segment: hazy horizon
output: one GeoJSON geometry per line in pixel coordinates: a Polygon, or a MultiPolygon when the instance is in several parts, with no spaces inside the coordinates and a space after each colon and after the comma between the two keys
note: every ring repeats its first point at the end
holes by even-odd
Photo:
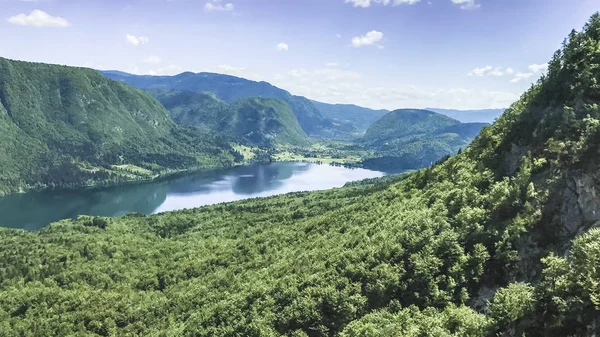
{"type": "Polygon", "coordinates": [[[592,0],[579,0],[577,6],[561,0],[496,1],[490,0],[308,0],[297,2],[278,0],[204,0],[131,0],[115,2],[92,0],[83,3],[73,0],[0,0],[4,9],[0,27],[0,36],[9,48],[0,52],[1,56],[15,59],[121,71],[141,75],[172,75],[188,71],[221,73],[259,81],[266,81],[291,93],[326,103],[354,104],[374,109],[421,108],[431,107],[461,110],[507,108],[546,70],[546,63],[571,29],[580,29],[595,8],[592,0]]]}

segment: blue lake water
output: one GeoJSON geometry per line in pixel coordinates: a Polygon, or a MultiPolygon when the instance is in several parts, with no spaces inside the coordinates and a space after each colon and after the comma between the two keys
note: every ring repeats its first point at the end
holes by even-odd
{"type": "Polygon", "coordinates": [[[39,229],[52,222],[81,215],[108,216],[119,216],[133,212],[144,214],[151,214],[257,197],[263,197],[292,192],[319,190],[341,187],[347,182],[370,178],[381,177],[385,173],[363,169],[353,169],[308,163],[278,162],[279,163],[261,164],[187,174],[146,183],[124,185],[110,188],[33,192],[0,197],[0,226],[33,230],[39,229]]]}

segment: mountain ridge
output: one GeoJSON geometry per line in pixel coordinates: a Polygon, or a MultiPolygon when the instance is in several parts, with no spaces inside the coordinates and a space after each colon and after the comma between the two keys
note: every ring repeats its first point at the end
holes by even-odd
{"type": "Polygon", "coordinates": [[[215,93],[217,97],[229,103],[241,98],[260,97],[281,99],[288,103],[302,127],[307,134],[317,134],[321,129],[333,126],[312,104],[307,98],[300,96],[295,96],[284,90],[263,81],[259,82],[229,75],[204,72],[198,73],[187,72],[172,76],[124,75],[110,71],[101,73],[112,79],[122,81],[142,89],[163,89],[184,91],[201,92],[209,91],[215,93]]]}

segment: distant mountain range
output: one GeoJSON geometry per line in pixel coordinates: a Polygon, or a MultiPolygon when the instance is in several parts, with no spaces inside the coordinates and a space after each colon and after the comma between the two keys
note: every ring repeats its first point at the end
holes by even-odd
{"type": "Polygon", "coordinates": [[[276,87],[266,82],[257,82],[233,76],[211,73],[197,73],[187,72],[172,76],[139,76],[116,71],[100,71],[103,75],[109,78],[120,81],[141,89],[150,90],[171,90],[193,92],[197,93],[204,92],[213,92],[218,99],[230,104],[242,98],[261,97],[279,99],[287,103],[294,113],[303,129],[308,135],[317,135],[325,128],[330,128],[334,127],[332,122],[323,116],[321,112],[307,98],[300,96],[295,96],[284,90],[276,87]]]}
{"type": "Polygon", "coordinates": [[[503,113],[507,109],[492,109],[470,110],[455,110],[451,109],[429,108],[425,109],[432,111],[451,117],[464,123],[491,123],[503,113]]]}
{"type": "Polygon", "coordinates": [[[451,155],[467,145],[486,124],[481,122],[473,123],[460,123],[472,120],[488,120],[493,110],[468,111],[433,109],[447,114],[421,109],[403,109],[390,112],[384,109],[376,110],[349,104],[331,104],[310,100],[301,96],[295,96],[266,82],[256,82],[233,76],[209,73],[184,73],[173,76],[141,76],[112,71],[103,71],[104,75],[148,91],[169,110],[174,121],[183,126],[206,127],[234,137],[243,144],[255,146],[300,145],[307,141],[305,136],[353,142],[359,147],[373,154],[364,160],[365,166],[389,171],[418,168],[429,165],[446,155],[451,155]]]}
{"type": "MultiPolygon", "coordinates": [[[[227,103],[232,103],[241,98],[259,97],[280,99],[288,104],[296,116],[303,129],[309,136],[323,138],[335,138],[340,137],[345,139],[349,135],[359,136],[372,124],[391,111],[384,109],[372,109],[350,104],[331,104],[310,100],[305,97],[292,95],[287,91],[263,81],[259,82],[233,76],[206,72],[197,73],[187,72],[172,76],[135,75],[119,71],[99,71],[106,77],[126,83],[144,90],[161,90],[190,92],[194,93],[211,92],[219,99],[227,103]]],[[[505,109],[461,110],[427,108],[426,110],[437,112],[448,116],[464,123],[479,122],[490,123],[502,113],[505,109]]]]}

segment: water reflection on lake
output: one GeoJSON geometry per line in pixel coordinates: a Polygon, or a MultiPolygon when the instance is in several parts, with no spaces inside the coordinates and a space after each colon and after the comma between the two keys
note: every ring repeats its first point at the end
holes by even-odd
{"type": "Polygon", "coordinates": [[[189,174],[148,183],[126,185],[100,189],[85,189],[73,191],[46,191],[12,195],[0,198],[0,226],[33,230],[38,229],[52,222],[81,215],[119,216],[132,212],[150,214],[256,197],[262,197],[291,192],[327,189],[343,186],[346,182],[369,178],[380,177],[384,173],[362,169],[352,169],[307,163],[279,162],[281,163],[261,164],[189,174]]]}

